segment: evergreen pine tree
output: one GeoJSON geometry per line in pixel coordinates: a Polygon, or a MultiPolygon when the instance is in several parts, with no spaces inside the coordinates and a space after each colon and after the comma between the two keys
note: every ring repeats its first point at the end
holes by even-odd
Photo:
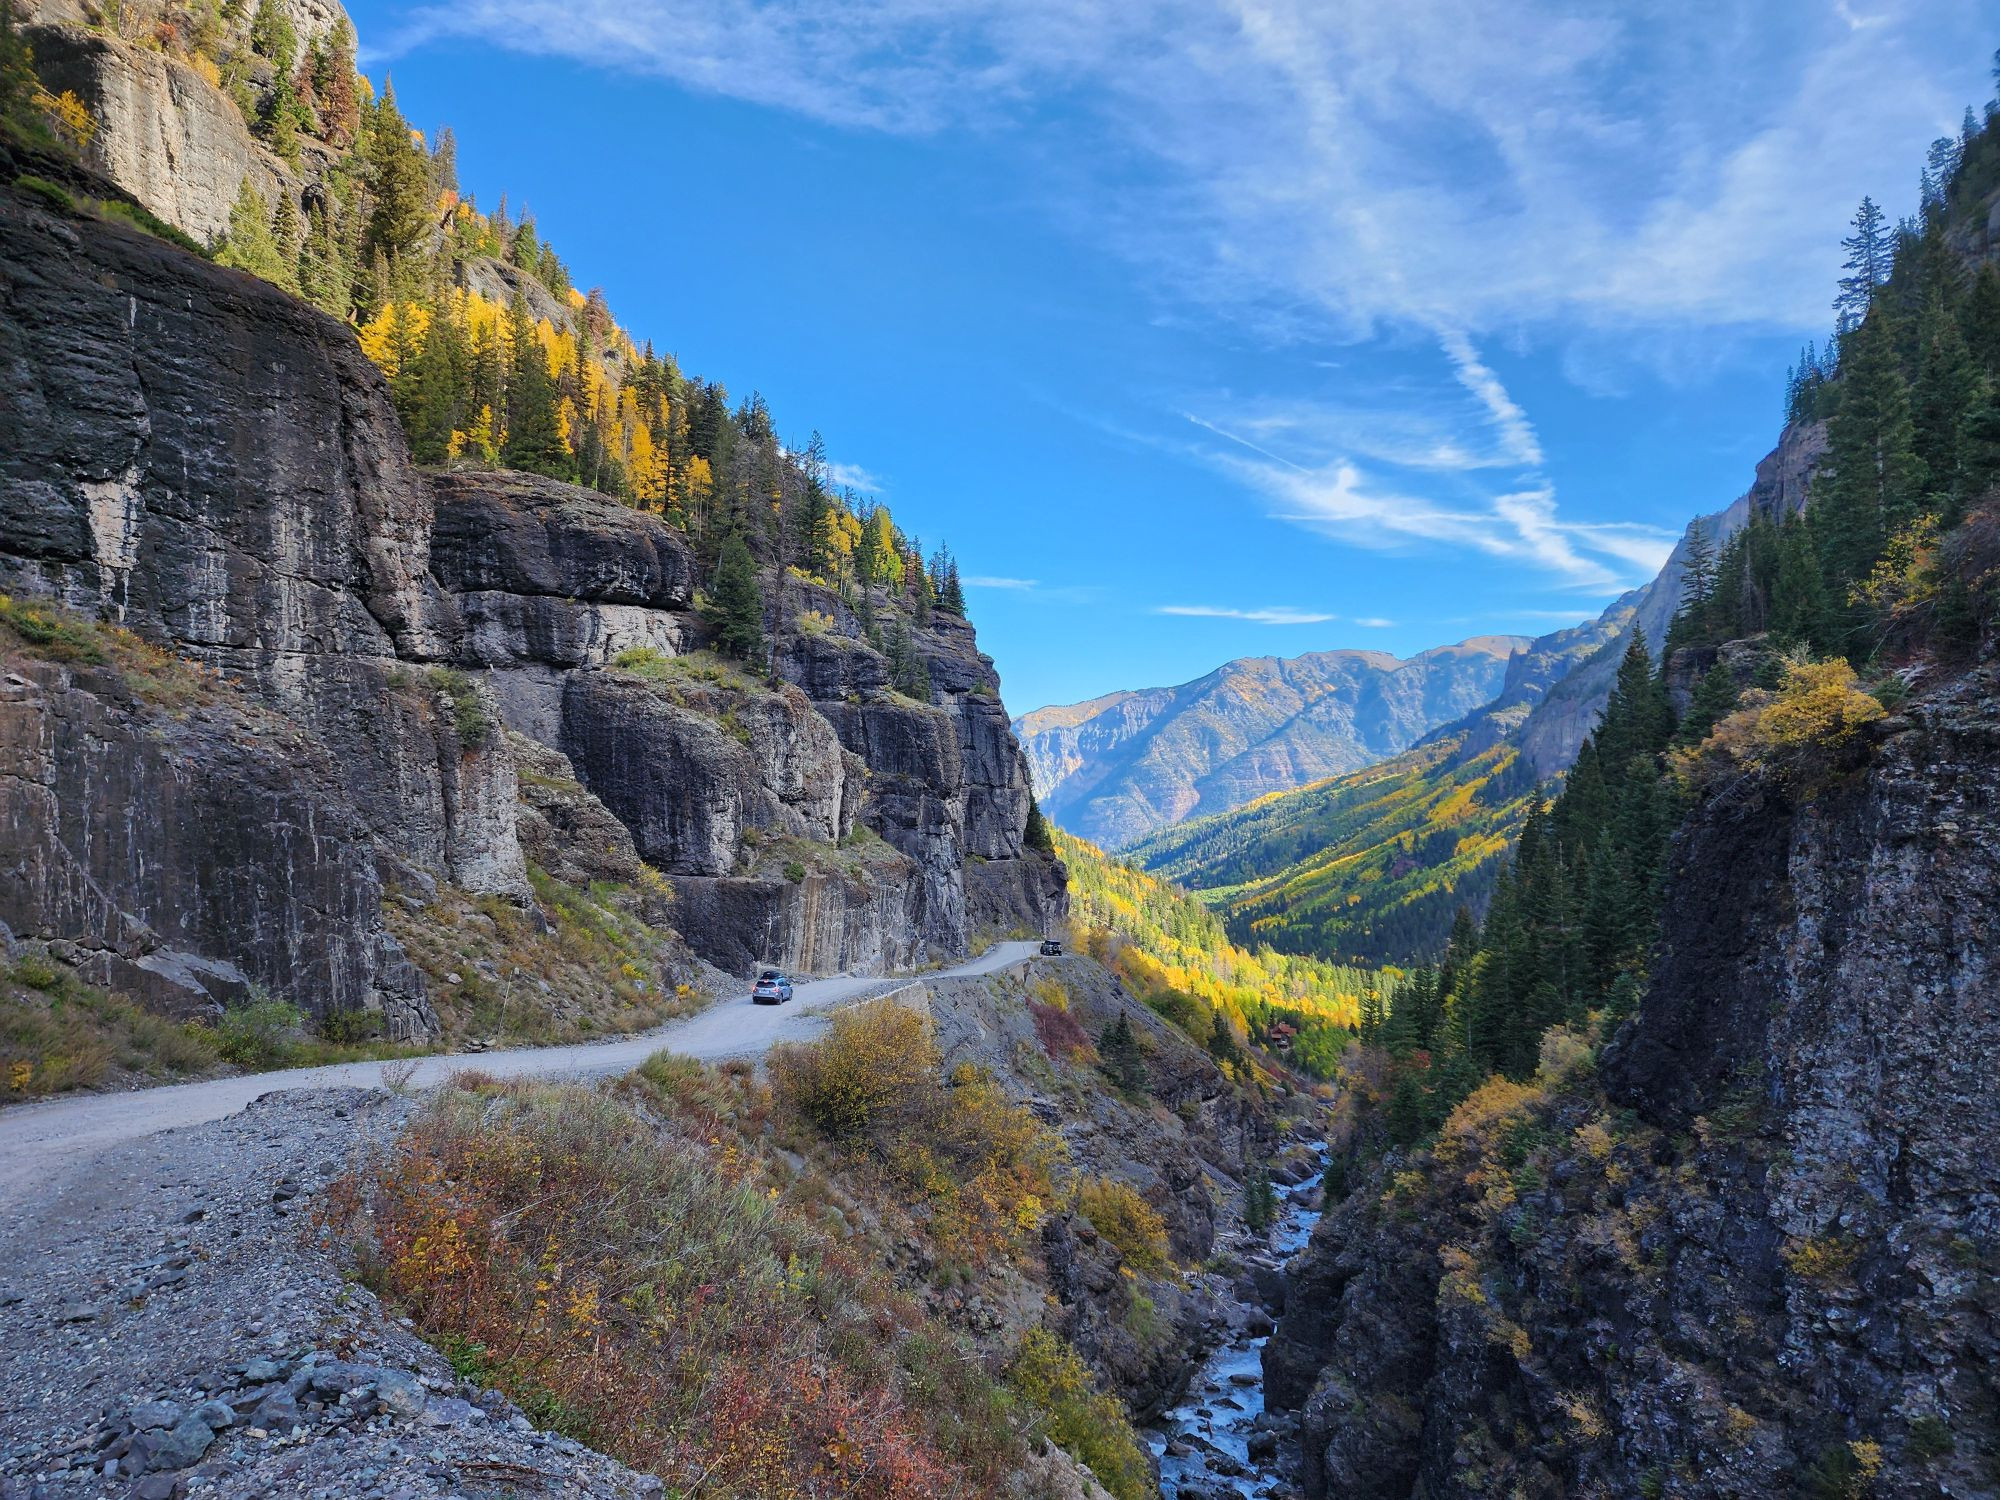
{"type": "Polygon", "coordinates": [[[1121,1011],[1100,1033],[1098,1048],[1101,1066],[1119,1089],[1129,1096],[1139,1096],[1147,1090],[1149,1082],[1143,1051],[1125,1014],[1121,1011]]]}
{"type": "Polygon", "coordinates": [[[1870,316],[1847,338],[1837,407],[1829,423],[1827,458],[1813,485],[1812,528],[1831,595],[1832,643],[1844,653],[1857,648],[1858,612],[1846,603],[1847,586],[1867,576],[1889,536],[1916,514],[1924,480],[1922,464],[1917,456],[1908,389],[1896,364],[1885,317],[1870,316]]]}
{"type": "MultiPolygon", "coordinates": [[[[383,98],[372,114],[365,155],[372,205],[363,249],[370,260],[379,254],[391,263],[418,250],[430,226],[432,198],[428,157],[413,139],[411,129],[397,107],[393,84],[386,84],[383,98]]],[[[387,295],[379,286],[374,294],[379,299],[387,295]]]]}
{"type": "Polygon", "coordinates": [[[1988,384],[1981,399],[1969,410],[1962,425],[1959,444],[1961,493],[1968,498],[1979,498],[2000,485],[2000,380],[1988,384]]]}
{"type": "Polygon", "coordinates": [[[1683,558],[1682,609],[1698,612],[1708,603],[1715,591],[1717,563],[1716,549],[1709,526],[1704,519],[1698,518],[1687,528],[1683,558]]]}
{"type": "Polygon", "coordinates": [[[1783,644],[1823,643],[1834,632],[1829,620],[1828,597],[1812,523],[1801,517],[1793,517],[1778,529],[1775,572],[1767,625],[1783,644]]]}
{"type": "Polygon", "coordinates": [[[335,317],[345,317],[352,306],[352,270],[344,262],[338,240],[331,221],[331,211],[324,204],[316,204],[309,209],[298,261],[300,294],[317,307],[335,317]]]}
{"type": "Polygon", "coordinates": [[[1691,696],[1688,710],[1675,731],[1675,743],[1681,745],[1699,744],[1722,718],[1733,711],[1739,696],[1736,680],[1726,665],[1719,661],[1701,678],[1691,696]]]}
{"type": "Polygon", "coordinates": [[[278,263],[278,272],[269,279],[296,295],[301,292],[298,273],[301,238],[301,228],[297,207],[288,190],[281,187],[271,225],[271,236],[278,263]]]}
{"type": "Polygon", "coordinates": [[[407,406],[405,424],[413,458],[419,463],[436,464],[446,461],[454,431],[472,425],[472,414],[464,408],[472,383],[472,351],[457,311],[457,299],[449,294],[440,298],[406,380],[407,398],[398,400],[399,412],[407,406]]]}
{"type": "Polygon", "coordinates": [[[272,233],[270,215],[265,201],[245,176],[230,214],[229,227],[214,256],[219,264],[243,269],[272,282],[282,284],[287,279],[295,279],[295,272],[281,251],[272,233]]]}
{"type": "Polygon", "coordinates": [[[1959,319],[1962,335],[1973,359],[1989,380],[2000,380],[2000,267],[1988,260],[1975,277],[1959,309],[1959,319]]]}
{"type": "Polygon", "coordinates": [[[1926,508],[1943,509],[1960,493],[1959,437],[1966,417],[1980,395],[1980,377],[1967,346],[1941,295],[1933,294],[1926,304],[1919,324],[1918,371],[1912,390],[1913,448],[1936,502],[1926,508]]]}
{"type": "Polygon", "coordinates": [[[1277,1218],[1277,1202],[1275,1190],[1267,1171],[1260,1166],[1250,1174],[1245,1187],[1244,1221],[1247,1229],[1256,1234],[1262,1235],[1268,1231],[1277,1218]]]}
{"type": "Polygon", "coordinates": [[[718,650],[750,662],[761,656],[764,645],[762,596],[752,555],[739,533],[731,533],[722,540],[717,566],[708,597],[707,616],[714,631],[718,650]]]}
{"type": "Polygon", "coordinates": [[[556,390],[534,322],[523,297],[513,299],[509,320],[511,358],[506,397],[507,430],[501,459],[509,467],[566,479],[573,473],[572,460],[560,428],[556,390]]]}
{"type": "Polygon", "coordinates": [[[1866,319],[1875,291],[1889,277],[1891,244],[1883,214],[1872,198],[1865,196],[1853,219],[1853,233],[1842,240],[1842,247],[1846,252],[1844,266],[1848,274],[1839,280],[1839,291],[1834,303],[1837,330],[1843,335],[1866,319]]]}
{"type": "Polygon", "coordinates": [[[1053,834],[1047,819],[1039,807],[1038,801],[1032,795],[1023,839],[1024,847],[1046,854],[1055,855],[1056,849],[1053,834]]]}
{"type": "Polygon", "coordinates": [[[922,657],[915,649],[909,632],[899,615],[892,620],[888,638],[889,671],[891,684],[898,692],[922,702],[929,702],[931,687],[928,669],[922,657]]]}

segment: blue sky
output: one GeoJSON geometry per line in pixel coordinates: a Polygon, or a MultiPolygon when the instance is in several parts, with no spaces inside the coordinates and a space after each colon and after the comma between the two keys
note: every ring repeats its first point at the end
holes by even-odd
{"type": "Polygon", "coordinates": [[[1823,335],[1844,223],[1862,192],[1909,212],[1925,146],[1993,90],[1987,68],[2000,28],[1981,0],[1761,0],[1693,5],[1616,0],[710,0],[352,0],[367,72],[391,75],[414,123],[455,128],[465,189],[530,209],[584,286],[601,285],[625,326],[740,394],[761,389],[788,441],[822,432],[832,460],[927,543],[950,541],[968,577],[970,608],[1014,710],[1191,678],[1232,657],[1364,645],[1405,654],[1477,633],[1541,633],[1645,579],[1688,517],[1734,498],[1777,433],[1783,371],[1805,337],[1823,335]]]}

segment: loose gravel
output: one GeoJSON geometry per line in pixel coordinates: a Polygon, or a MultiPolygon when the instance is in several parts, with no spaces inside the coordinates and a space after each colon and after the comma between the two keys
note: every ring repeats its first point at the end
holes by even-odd
{"type": "Polygon", "coordinates": [[[300,1500],[413,1500],[417,1497],[635,1497],[659,1495],[663,1486],[567,1438],[541,1431],[503,1395],[460,1381],[446,1361],[344,1274],[313,1229],[313,1210],[323,1189],[362,1152],[388,1141],[414,1105],[382,1089],[273,1093],[228,1119],[150,1136],[65,1165],[0,1227],[0,1500],[191,1500],[195,1497],[296,1497],[300,1500]]]}

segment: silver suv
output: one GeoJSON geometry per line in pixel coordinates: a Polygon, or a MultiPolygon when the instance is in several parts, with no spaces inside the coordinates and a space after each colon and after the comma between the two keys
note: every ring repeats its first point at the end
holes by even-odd
{"type": "Polygon", "coordinates": [[[760,972],[753,986],[751,997],[755,1004],[781,1004],[791,1000],[794,994],[791,980],[783,973],[774,969],[768,969],[760,972]]]}

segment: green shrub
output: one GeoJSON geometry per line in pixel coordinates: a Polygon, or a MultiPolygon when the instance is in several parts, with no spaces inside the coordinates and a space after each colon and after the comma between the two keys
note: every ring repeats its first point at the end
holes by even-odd
{"type": "Polygon", "coordinates": [[[807,874],[806,866],[801,862],[794,860],[786,863],[783,870],[784,876],[789,882],[796,884],[803,882],[807,874]]]}
{"type": "Polygon", "coordinates": [[[104,648],[96,630],[88,624],[63,618],[60,614],[24,603],[6,595],[0,595],[0,623],[40,654],[59,660],[99,663],[104,660],[104,648]]]}
{"type": "Polygon", "coordinates": [[[1008,1369],[1010,1381],[1026,1403],[1042,1414],[1046,1436],[1088,1468],[1115,1500],[1146,1500],[1155,1493],[1149,1468],[1121,1402],[1096,1389],[1090,1370],[1069,1344],[1044,1328],[1029,1331],[1008,1369]]]}
{"type": "Polygon", "coordinates": [[[7,978],[24,988],[11,993],[0,985],[0,1098],[34,1097],[98,1085],[116,1068],[131,1074],[175,1076],[206,1071],[218,1060],[207,1028],[180,1025],[78,981],[74,975],[36,954],[15,964],[7,978]]]}
{"type": "Polygon", "coordinates": [[[1830,1446],[1808,1473],[1806,1491],[1817,1500],[1863,1500],[1873,1493],[1885,1466],[1885,1459],[1880,1445],[1870,1440],[1858,1440],[1830,1446]]]}
{"type": "Polygon", "coordinates": [[[611,666],[616,669],[650,677],[661,676],[673,658],[655,647],[629,647],[617,653],[611,660],[611,666]]]}
{"type": "Polygon", "coordinates": [[[55,963],[44,955],[30,952],[23,955],[13,965],[11,977],[17,982],[37,990],[46,991],[57,988],[65,972],[55,963]]]}
{"type": "Polygon", "coordinates": [[[1918,1462],[1927,1462],[1951,1453],[1956,1446],[1949,1424],[1932,1413],[1913,1419],[1908,1426],[1908,1451],[1918,1462]]]}
{"type": "Polygon", "coordinates": [[[253,992],[252,998],[229,1005],[214,1028],[216,1049],[223,1059],[246,1068],[263,1069],[278,1067],[289,1061],[305,1021],[301,1010],[289,1002],[253,992]]]}
{"type": "Polygon", "coordinates": [[[1124,1183],[1103,1176],[1085,1180],[1078,1188],[1078,1211],[1102,1237],[1117,1249],[1128,1266],[1135,1270],[1161,1275],[1171,1268],[1170,1248],[1163,1218],[1136,1190],[1124,1183]]]}
{"type": "Polygon", "coordinates": [[[67,213],[75,211],[76,205],[73,195],[61,185],[35,175],[23,175],[15,180],[15,185],[41,199],[52,207],[67,213]]]}
{"type": "Polygon", "coordinates": [[[370,1040],[378,1034],[381,1018],[380,1013],[357,1008],[332,1012],[319,1019],[317,1030],[322,1038],[337,1045],[352,1045],[370,1040]]]}
{"type": "Polygon", "coordinates": [[[476,749],[485,745],[492,734],[494,727],[471,679],[464,672],[448,668],[436,668],[429,674],[434,687],[445,696],[450,706],[455,732],[463,749],[476,749]]]}
{"type": "Polygon", "coordinates": [[[175,226],[161,219],[143,206],[116,199],[98,201],[95,206],[102,217],[124,223],[200,257],[211,258],[207,249],[195,239],[175,226]]]}

